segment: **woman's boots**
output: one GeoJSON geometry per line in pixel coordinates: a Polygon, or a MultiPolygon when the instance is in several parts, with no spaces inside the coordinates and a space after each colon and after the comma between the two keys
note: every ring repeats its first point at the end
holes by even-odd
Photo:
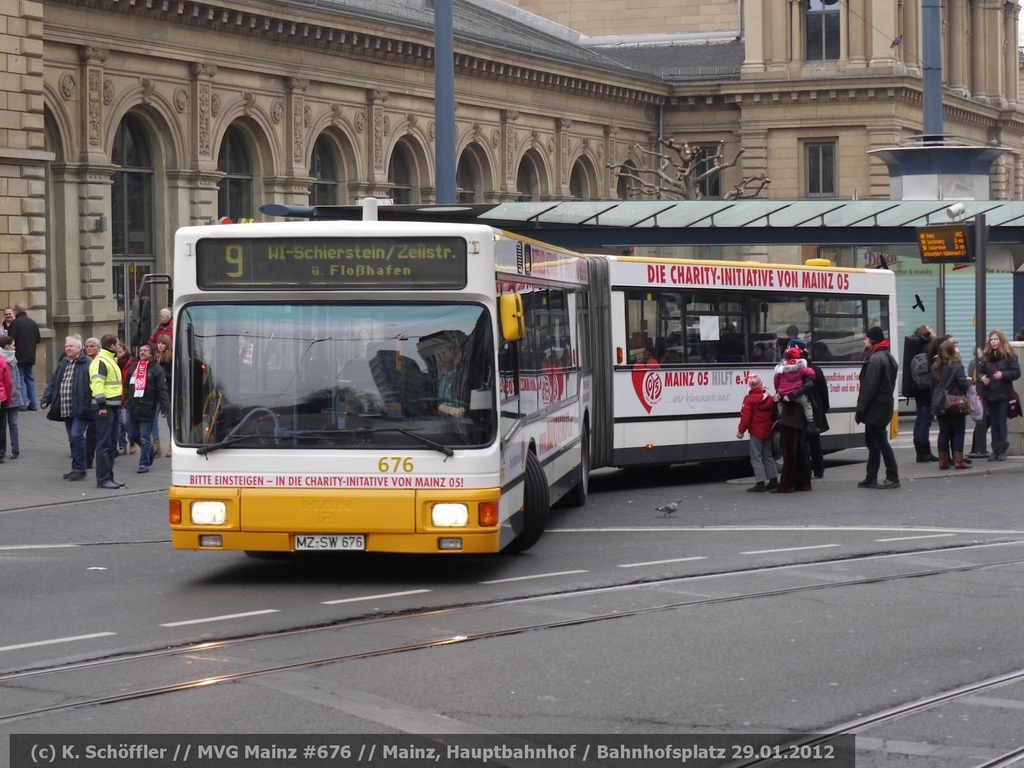
{"type": "Polygon", "coordinates": [[[963,452],[957,452],[953,452],[954,465],[955,469],[963,469],[972,468],[973,464],[968,460],[964,458],[963,452]]]}
{"type": "Polygon", "coordinates": [[[940,449],[938,456],[939,466],[937,467],[941,470],[945,470],[950,468],[950,455],[948,451],[941,451],[940,449]]]}

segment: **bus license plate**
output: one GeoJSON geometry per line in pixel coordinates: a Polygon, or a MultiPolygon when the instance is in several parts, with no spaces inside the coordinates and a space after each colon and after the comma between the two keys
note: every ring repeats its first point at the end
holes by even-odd
{"type": "Polygon", "coordinates": [[[295,535],[294,546],[295,551],[316,550],[365,550],[365,535],[295,535]]]}

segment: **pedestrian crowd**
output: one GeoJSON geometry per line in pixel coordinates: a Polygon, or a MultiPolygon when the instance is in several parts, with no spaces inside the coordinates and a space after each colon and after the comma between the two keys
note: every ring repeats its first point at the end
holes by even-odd
{"type": "Polygon", "coordinates": [[[38,326],[27,314],[25,304],[5,309],[0,346],[0,463],[20,456],[18,413],[27,410],[46,410],[47,419],[65,423],[71,456],[71,470],[63,476],[68,481],[81,481],[94,467],[97,487],[114,490],[126,487],[113,476],[116,457],[139,453],[138,473],[148,473],[153,460],[160,455],[171,456],[171,449],[161,455],[158,425],[162,414],[170,430],[169,389],[173,332],[170,309],[160,310],[160,323],[148,342],[139,346],[137,360],[115,334],[83,340],[76,335],[65,338],[63,352],[41,396],[37,392],[33,369],[40,336],[38,326]]]}

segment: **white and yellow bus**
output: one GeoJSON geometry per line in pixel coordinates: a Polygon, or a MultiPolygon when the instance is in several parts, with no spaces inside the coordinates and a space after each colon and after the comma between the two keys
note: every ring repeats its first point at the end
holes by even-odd
{"type": "Polygon", "coordinates": [[[544,531],[550,505],[563,497],[580,505],[586,499],[592,400],[588,332],[588,260],[567,251],[481,225],[370,221],[233,224],[185,228],[176,233],[174,285],[173,455],[169,514],[174,548],[257,553],[334,550],[410,553],[487,553],[524,550],[534,544],[544,531]]]}
{"type": "Polygon", "coordinates": [[[828,384],[830,429],[819,436],[825,453],[863,445],[863,429],[854,422],[866,328],[879,324],[889,339],[898,361],[895,278],[888,270],[838,268],[821,259],[800,266],[743,262],[598,256],[590,258],[591,298],[594,345],[593,466],[631,467],[747,457],[748,444],[736,438],[740,408],[750,375],[757,373],[772,392],[774,368],[791,338],[799,339],[810,352],[811,359],[822,368],[828,384]]]}

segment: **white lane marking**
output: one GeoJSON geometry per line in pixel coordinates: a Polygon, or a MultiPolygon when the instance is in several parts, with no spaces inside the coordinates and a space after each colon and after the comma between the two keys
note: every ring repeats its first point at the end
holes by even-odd
{"type": "Polygon", "coordinates": [[[631,533],[696,532],[819,532],[824,531],[847,532],[950,532],[956,533],[1024,535],[1024,529],[972,529],[950,528],[913,528],[894,526],[808,526],[656,526],[610,527],[547,529],[544,534],[573,533],[631,533]]]}
{"type": "Polygon", "coordinates": [[[554,572],[501,579],[484,581],[478,582],[481,584],[497,584],[536,579],[578,574],[587,573],[587,570],[570,570],[572,571],[554,572]]]}
{"type": "Polygon", "coordinates": [[[411,590],[391,593],[387,593],[327,601],[321,601],[325,605],[335,605],[339,604],[389,598],[427,593],[432,590],[426,589],[418,589],[416,590],[411,590]]]}
{"type": "Polygon", "coordinates": [[[826,544],[820,545],[787,548],[773,549],[754,551],[748,551],[742,552],[739,554],[750,555],[776,553],[819,549],[839,547],[839,544],[826,544]]]}
{"type": "Polygon", "coordinates": [[[628,568],[658,565],[708,559],[703,556],[690,557],[652,561],[624,564],[620,564],[616,567],[623,568],[628,568]]]}
{"type": "Polygon", "coordinates": [[[117,635],[113,632],[102,632],[85,635],[66,637],[0,647],[0,652],[27,648],[57,644],[76,641],[92,639],[117,635]]]}
{"type": "Polygon", "coordinates": [[[876,539],[875,542],[887,542],[911,540],[937,538],[948,537],[952,537],[957,534],[946,533],[944,534],[937,534],[914,536],[900,537],[876,539]]]}
{"type": "Polygon", "coordinates": [[[242,618],[279,612],[278,608],[261,610],[242,613],[215,616],[190,620],[160,624],[161,627],[174,627],[204,623],[242,618]]]}
{"type": "Polygon", "coordinates": [[[0,546],[0,551],[34,550],[46,549],[74,548],[80,546],[77,544],[41,544],[39,545],[18,545],[0,546]]]}

